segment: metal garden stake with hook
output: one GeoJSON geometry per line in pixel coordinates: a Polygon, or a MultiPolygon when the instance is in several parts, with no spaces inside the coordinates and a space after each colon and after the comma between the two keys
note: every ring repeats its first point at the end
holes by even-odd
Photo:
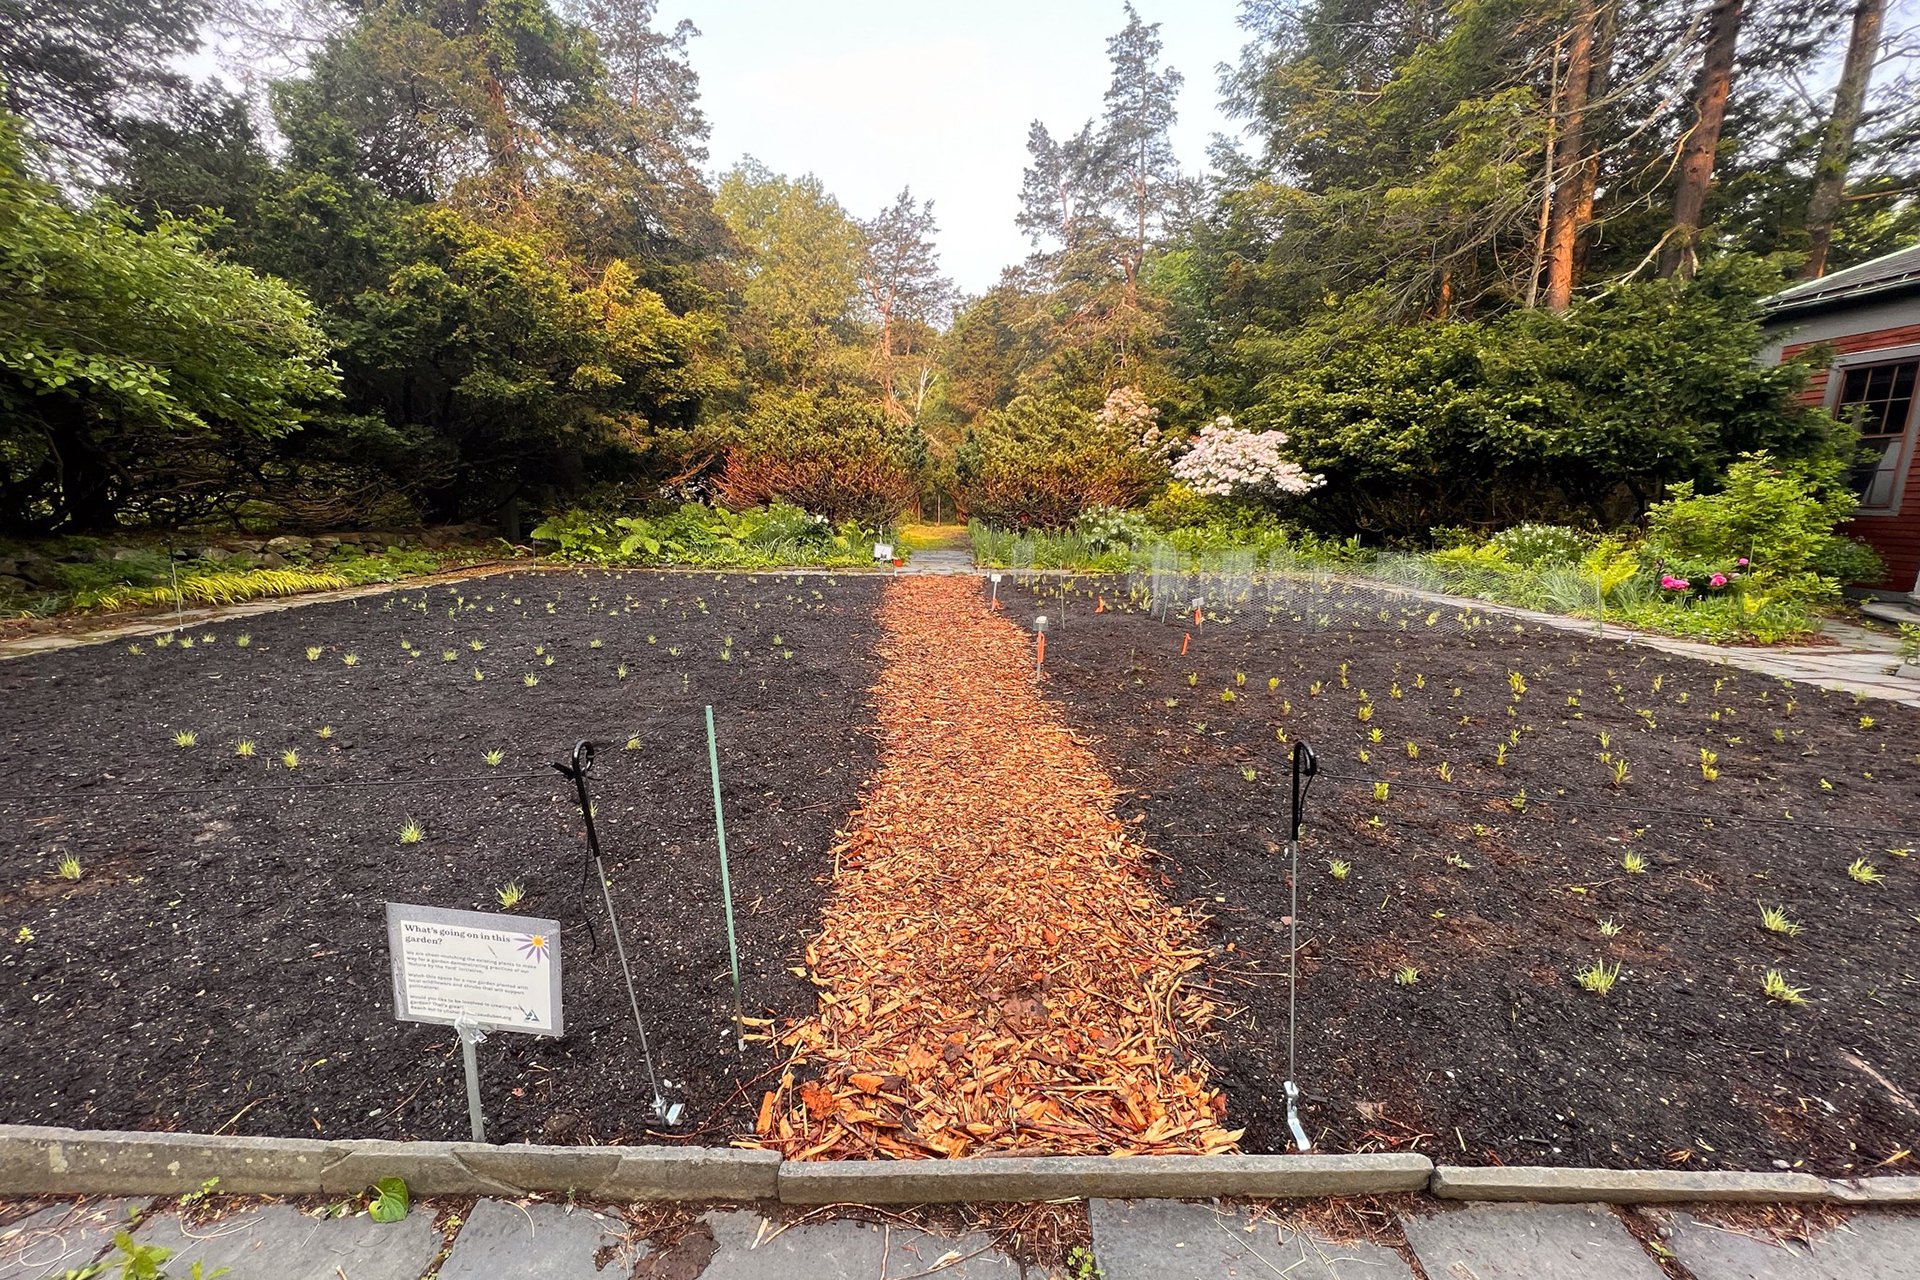
{"type": "Polygon", "coordinates": [[[678,1121],[682,1104],[668,1104],[662,1092],[637,999],[637,992],[619,928],[601,853],[586,778],[593,764],[594,748],[590,741],[580,740],[574,746],[570,764],[554,763],[552,767],[573,782],[585,822],[593,873],[598,880],[609,920],[610,930],[625,983],[653,1096],[652,1104],[655,1117],[669,1126],[678,1121]]]}
{"type": "Polygon", "coordinates": [[[1316,754],[1305,741],[1296,741],[1292,754],[1291,809],[1287,851],[1290,863],[1288,1070],[1284,1085],[1288,1126],[1299,1152],[1311,1151],[1311,1145],[1298,1114],[1299,1087],[1296,1081],[1299,842],[1306,798],[1318,767],[1316,754]]]}

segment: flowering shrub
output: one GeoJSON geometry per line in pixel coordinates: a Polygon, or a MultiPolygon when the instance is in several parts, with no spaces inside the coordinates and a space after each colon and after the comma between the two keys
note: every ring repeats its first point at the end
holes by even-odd
{"type": "Polygon", "coordinates": [[[1491,539],[1492,544],[1505,549],[1513,562],[1528,567],[1556,564],[1571,563],[1580,559],[1588,549],[1591,539],[1577,530],[1566,526],[1531,523],[1523,523],[1501,531],[1491,539]]]}
{"type": "Polygon", "coordinates": [[[1323,476],[1309,475],[1296,463],[1282,457],[1281,452],[1289,437],[1280,431],[1253,432],[1235,427],[1230,417],[1222,416],[1202,428],[1191,449],[1172,465],[1173,475],[1201,495],[1223,497],[1242,491],[1265,497],[1300,496],[1326,483],[1323,476]]]}
{"type": "Polygon", "coordinates": [[[1112,549],[1128,547],[1148,540],[1150,531],[1146,520],[1141,514],[1106,506],[1094,506],[1081,513],[1078,523],[1080,533],[1095,551],[1102,552],[1112,549]]]}

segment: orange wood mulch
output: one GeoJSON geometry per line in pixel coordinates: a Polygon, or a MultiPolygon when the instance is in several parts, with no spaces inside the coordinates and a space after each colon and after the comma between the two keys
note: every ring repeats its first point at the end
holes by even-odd
{"type": "Polygon", "coordinates": [[[841,848],[822,932],[805,957],[819,991],[820,1013],[783,1031],[793,1059],[759,1107],[756,1142],[795,1158],[929,1157],[1005,1153],[1216,1153],[1232,1150],[1240,1133],[1223,1128],[1224,1100],[1193,1047],[1214,1009],[1184,978],[1202,962],[1194,917],[1159,900],[1146,878],[1146,854],[1111,811],[1115,786],[1035,685],[1031,636],[985,609],[974,578],[924,577],[893,582],[881,606],[883,672],[875,688],[882,759],[841,848]]]}

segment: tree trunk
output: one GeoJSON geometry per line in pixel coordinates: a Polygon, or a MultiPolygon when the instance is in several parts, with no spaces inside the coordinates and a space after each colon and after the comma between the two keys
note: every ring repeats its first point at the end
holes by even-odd
{"type": "Polygon", "coordinates": [[[1858,0],[1841,77],[1835,91],[1833,107],[1823,135],[1806,216],[1810,255],[1800,274],[1807,280],[1824,275],[1848,172],[1851,154],[1878,52],[1886,0],[1858,0]]]}
{"type": "Polygon", "coordinates": [[[1694,97],[1694,122],[1684,141],[1673,200],[1673,221],[1659,258],[1659,275],[1690,279],[1697,268],[1697,240],[1706,193],[1710,184],[1725,111],[1734,77],[1736,46],[1743,13],[1743,0],[1716,0],[1709,16],[1706,47],[1694,97]]]}
{"type": "Polygon", "coordinates": [[[1589,170],[1584,129],[1593,71],[1593,56],[1600,9],[1597,0],[1587,0],[1578,8],[1569,48],[1561,128],[1556,151],[1563,159],[1560,177],[1553,191],[1551,220],[1547,235],[1545,305],[1551,312],[1564,312],[1571,302],[1576,245],[1584,225],[1579,218],[1583,205],[1590,213],[1591,203],[1581,198],[1589,170]]]}
{"type": "MultiPolygon", "coordinates": [[[[1572,278],[1576,284],[1583,277],[1594,237],[1592,233],[1595,203],[1601,170],[1601,146],[1590,146],[1583,166],[1581,186],[1575,211],[1576,234],[1572,278]]],[[[1595,110],[1594,104],[1605,104],[1610,90],[1614,46],[1618,23],[1618,8],[1614,0],[1605,0],[1600,9],[1592,56],[1592,68],[1587,92],[1590,114],[1595,110]]]]}
{"type": "Polygon", "coordinates": [[[1525,305],[1530,309],[1537,305],[1547,254],[1557,167],[1558,126],[1562,91],[1560,79],[1560,38],[1556,37],[1550,63],[1550,77],[1544,149],[1543,189],[1538,216],[1525,305]]]}

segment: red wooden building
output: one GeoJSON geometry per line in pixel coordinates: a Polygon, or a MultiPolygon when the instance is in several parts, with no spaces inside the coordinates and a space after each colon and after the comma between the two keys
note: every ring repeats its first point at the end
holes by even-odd
{"type": "Polygon", "coordinates": [[[1831,349],[1831,366],[1816,373],[1804,394],[1807,400],[1860,423],[1863,443],[1873,451],[1873,460],[1855,473],[1861,504],[1857,516],[1842,530],[1871,544],[1888,563],[1888,578],[1877,586],[1908,594],[1920,604],[1920,448],[1915,447],[1920,428],[1916,384],[1920,382],[1920,246],[1914,246],[1782,291],[1764,302],[1773,341],[1762,357],[1776,363],[1817,344],[1831,349]]]}

